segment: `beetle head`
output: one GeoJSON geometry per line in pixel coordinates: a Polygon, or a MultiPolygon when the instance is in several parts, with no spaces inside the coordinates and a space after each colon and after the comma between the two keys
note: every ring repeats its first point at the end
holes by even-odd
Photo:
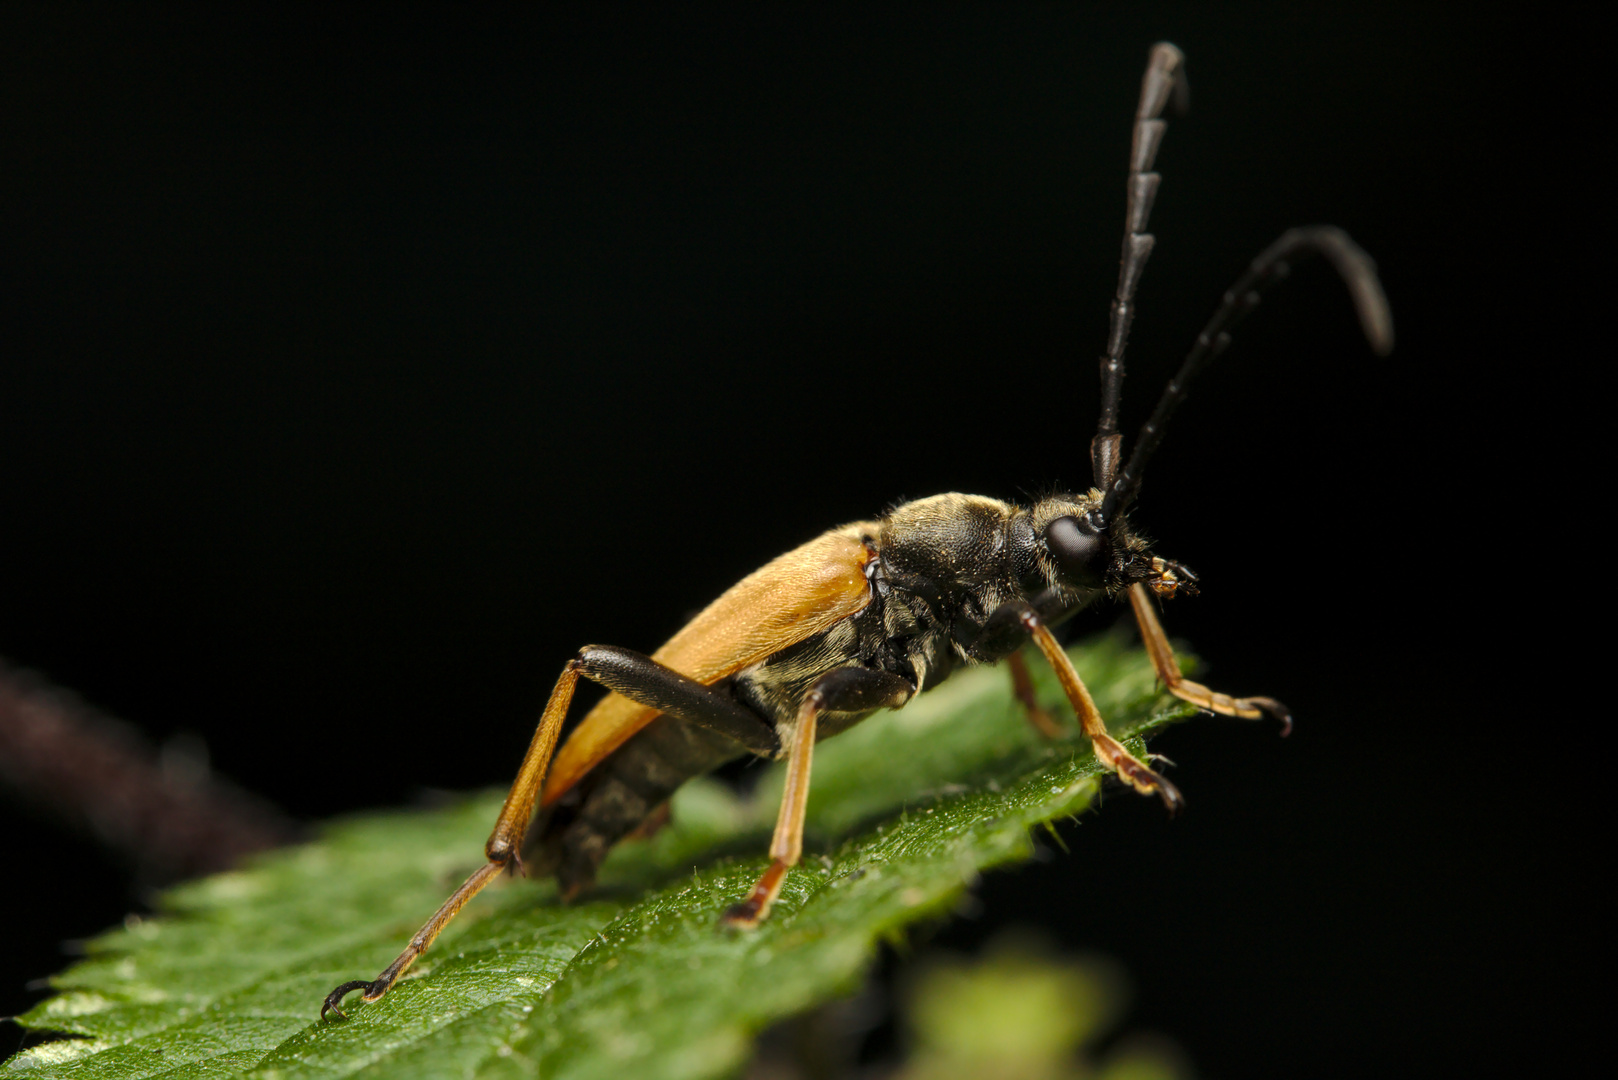
{"type": "Polygon", "coordinates": [[[1117,599],[1135,583],[1144,583],[1160,596],[1171,597],[1182,591],[1195,595],[1197,576],[1184,565],[1153,555],[1150,541],[1133,530],[1126,515],[1118,514],[1108,520],[1102,516],[1103,494],[1095,488],[1083,495],[1062,495],[1043,500],[1033,508],[1031,522],[1040,548],[1042,575],[1047,586],[1078,595],[1102,593],[1117,599]]]}

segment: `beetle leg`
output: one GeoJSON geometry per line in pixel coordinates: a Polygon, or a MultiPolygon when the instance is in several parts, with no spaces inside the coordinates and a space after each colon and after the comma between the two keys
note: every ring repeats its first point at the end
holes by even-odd
{"type": "Polygon", "coordinates": [[[1063,734],[1063,729],[1057,722],[1037,701],[1030,673],[1021,651],[1010,654],[1008,664],[1013,684],[1014,694],[1022,706],[1026,718],[1032,727],[1046,739],[1059,739],[1063,734]]]}
{"type": "Polygon", "coordinates": [[[459,910],[508,866],[521,870],[520,848],[579,678],[584,676],[639,703],[728,736],[755,753],[773,754],[780,746],[776,735],[763,720],[733,700],[634,651],[610,646],[587,645],[566,665],[550,696],[523,761],[484,849],[488,862],[469,877],[415,935],[405,949],[375,980],[346,982],[332,991],[322,1003],[322,1018],[334,1012],[341,1018],[340,1000],[354,990],[363,989],[366,1003],[378,1000],[428,947],[459,910]]]}
{"type": "Polygon", "coordinates": [[[728,695],[684,675],[643,654],[616,646],[590,645],[581,649],[577,657],[580,674],[634,701],[729,738],[756,755],[773,757],[781,748],[775,731],[764,719],[728,695]]]}
{"type": "Polygon", "coordinates": [[[1282,723],[1282,736],[1290,734],[1293,720],[1286,706],[1275,699],[1267,697],[1234,698],[1183,677],[1179,665],[1157,615],[1152,598],[1145,585],[1137,583],[1130,588],[1130,598],[1144,644],[1160,680],[1172,694],[1204,709],[1224,715],[1256,720],[1268,714],[1282,723]]]}
{"type": "Polygon", "coordinates": [[[1128,752],[1106,729],[1105,724],[1087,688],[1050,630],[1031,608],[1022,611],[1021,621],[1055,671],[1078,716],[1083,734],[1091,740],[1097,759],[1142,795],[1156,793],[1172,813],[1183,804],[1183,798],[1175,786],[1128,752]]]}
{"type": "Polygon", "coordinates": [[[819,715],[824,712],[853,712],[902,706],[914,693],[914,687],[905,678],[883,671],[849,666],[825,673],[814,682],[800,705],[788,762],[782,801],[770,849],[771,863],[745,900],[730,907],[722,917],[722,925],[749,930],[765,919],[783,884],[787,871],[800,860],[812,758],[819,715]]]}
{"type": "Polygon", "coordinates": [[[566,665],[551,694],[522,763],[484,850],[488,861],[472,874],[415,934],[403,952],[373,981],[351,981],[338,986],[322,1001],[321,1019],[333,1012],[343,1018],[340,1002],[352,990],[364,989],[363,1000],[370,1003],[380,999],[426,949],[458,911],[502,871],[516,862],[519,846],[555,746],[579,676],[580,663],[575,658],[566,665]]]}

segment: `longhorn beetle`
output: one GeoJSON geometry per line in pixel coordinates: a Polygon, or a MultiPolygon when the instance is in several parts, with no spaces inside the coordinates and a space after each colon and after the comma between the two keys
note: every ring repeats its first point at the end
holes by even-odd
{"type": "Polygon", "coordinates": [[[587,645],[564,665],[485,848],[487,861],[458,888],[376,980],[342,983],[323,1000],[323,1018],[356,988],[367,1002],[379,1000],[467,902],[506,868],[557,875],[565,898],[586,889],[611,845],[647,822],[683,782],[744,754],[787,758],[787,779],[766,869],[748,896],[728,909],[722,924],[746,930],[766,918],[787,873],[800,859],[813,744],[943,681],[955,665],[1009,661],[1014,687],[1032,722],[1049,736],[1057,730],[1035,704],[1019,650],[1030,638],[1054,669],[1097,758],[1137,792],[1158,795],[1172,812],[1183,803],[1178,789],[1109,735],[1090,695],[1050,629],[1096,601],[1128,598],[1158,677],[1172,694],[1212,712],[1253,719],[1269,714],[1290,730],[1290,713],[1272,697],[1229,697],[1183,677],[1155,611],[1155,598],[1195,592],[1197,578],[1185,565],[1155,555],[1128,518],[1143,472],[1191,378],[1229,344],[1231,329],[1259,303],[1261,290],[1287,276],[1295,259],[1318,252],[1342,275],[1373,351],[1385,355],[1393,345],[1391,317],[1372,260],[1338,228],[1292,228],[1259,255],[1224,297],[1165,390],[1126,460],[1117,421],[1135,289],[1155,242],[1146,225],[1161,177],[1152,170],[1169,102],[1184,106],[1183,55],[1164,42],[1151,50],[1134,123],[1121,266],[1101,370],[1100,418],[1091,446],[1093,487],[1084,493],[1052,495],[1025,506],[955,492],[904,503],[880,518],[838,527],[772,561],[725,592],[651,656],[612,646],[587,645]],[[582,676],[610,690],[551,758],[577,683],[582,676]]]}

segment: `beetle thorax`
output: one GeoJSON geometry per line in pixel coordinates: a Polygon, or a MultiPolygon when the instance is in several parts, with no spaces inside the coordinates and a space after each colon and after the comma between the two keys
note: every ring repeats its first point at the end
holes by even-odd
{"type": "Polygon", "coordinates": [[[1082,521],[1101,505],[1101,493],[1093,490],[1082,494],[1050,496],[1025,507],[986,497],[952,493],[901,504],[882,519],[877,540],[884,586],[892,593],[887,604],[890,635],[938,635],[949,639],[952,653],[969,663],[997,660],[1011,647],[1004,639],[987,640],[980,635],[991,616],[1003,605],[1015,601],[1031,605],[1047,623],[1058,623],[1102,597],[1121,595],[1131,582],[1147,576],[1154,561],[1145,540],[1136,536],[1120,518],[1099,538],[1092,576],[1076,576],[1054,552],[1048,534],[1060,520],[1082,521]],[[898,625],[899,619],[909,619],[909,627],[898,625]]]}

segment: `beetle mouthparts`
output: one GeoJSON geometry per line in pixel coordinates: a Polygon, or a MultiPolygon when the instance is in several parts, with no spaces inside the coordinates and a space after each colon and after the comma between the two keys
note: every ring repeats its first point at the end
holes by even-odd
{"type": "Polygon", "coordinates": [[[1198,594],[1198,576],[1190,568],[1176,562],[1155,557],[1152,560],[1152,572],[1145,582],[1151,590],[1160,597],[1171,598],[1182,592],[1193,597],[1198,594]]]}

